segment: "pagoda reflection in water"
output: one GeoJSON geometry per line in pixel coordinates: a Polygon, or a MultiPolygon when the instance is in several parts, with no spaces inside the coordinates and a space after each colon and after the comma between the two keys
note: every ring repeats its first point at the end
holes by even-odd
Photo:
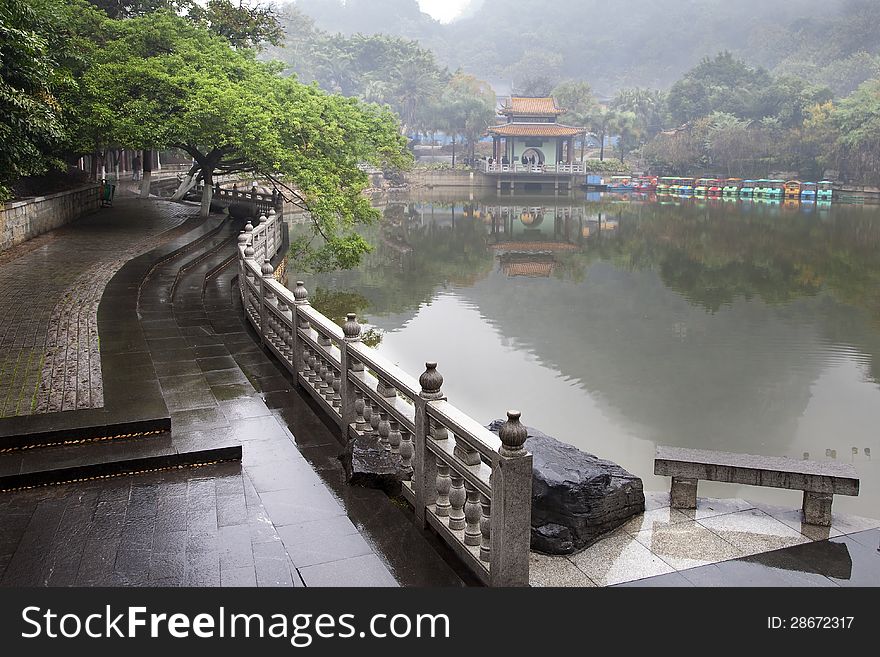
{"type": "Polygon", "coordinates": [[[428,201],[409,204],[407,215],[419,225],[455,231],[464,222],[479,222],[486,226],[486,244],[496,255],[501,272],[507,276],[550,277],[556,269],[559,254],[581,251],[593,239],[602,234],[614,234],[619,221],[600,211],[598,204],[576,202],[568,204],[548,203],[547,199],[535,198],[520,198],[515,202],[505,205],[476,200],[461,202],[428,201]]]}

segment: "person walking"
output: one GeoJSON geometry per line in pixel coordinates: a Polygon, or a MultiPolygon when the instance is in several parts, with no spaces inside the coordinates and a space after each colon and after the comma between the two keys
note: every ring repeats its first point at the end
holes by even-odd
{"type": "Polygon", "coordinates": [[[132,180],[140,180],[142,167],[142,162],[140,154],[136,154],[132,162],[132,180]]]}

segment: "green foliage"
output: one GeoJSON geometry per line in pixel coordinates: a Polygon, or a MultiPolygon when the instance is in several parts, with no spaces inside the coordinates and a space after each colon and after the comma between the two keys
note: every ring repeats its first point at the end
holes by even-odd
{"type": "Polygon", "coordinates": [[[473,157],[476,143],[495,118],[495,95],[490,86],[483,81],[459,71],[454,74],[437,100],[433,113],[435,126],[441,128],[454,138],[460,135],[469,147],[469,156],[473,157]]]}
{"type": "Polygon", "coordinates": [[[613,158],[607,158],[603,160],[595,159],[588,159],[584,160],[585,167],[587,171],[595,173],[618,173],[625,172],[625,165],[621,160],[613,158]]]}
{"type": "Polygon", "coordinates": [[[63,109],[57,97],[58,90],[68,83],[66,71],[62,68],[57,40],[53,34],[63,26],[63,10],[57,3],[47,1],[5,0],[0,7],[0,109],[0,200],[8,199],[10,184],[20,177],[45,172],[55,161],[52,155],[53,149],[63,138],[63,109]]]}
{"type": "Polygon", "coordinates": [[[194,3],[190,5],[188,15],[191,19],[204,26],[212,32],[227,39],[232,46],[238,48],[257,48],[266,43],[279,46],[284,36],[278,13],[272,5],[250,4],[243,2],[234,3],[230,0],[209,0],[203,5],[194,3]]]}
{"type": "Polygon", "coordinates": [[[294,73],[305,82],[315,82],[328,91],[390,106],[398,115],[406,132],[435,128],[434,105],[450,77],[447,71],[438,65],[432,52],[412,40],[382,35],[368,36],[357,34],[347,37],[337,34],[332,35],[315,28],[313,23],[293,7],[287,7],[284,22],[286,40],[282,47],[267,49],[266,57],[283,61],[289,72],[294,73]]]}
{"type": "Polygon", "coordinates": [[[561,55],[555,52],[549,52],[542,49],[528,48],[522,54],[520,59],[505,70],[506,75],[513,80],[514,93],[530,96],[545,96],[550,94],[551,90],[559,84],[563,77],[563,59],[561,55]]]}

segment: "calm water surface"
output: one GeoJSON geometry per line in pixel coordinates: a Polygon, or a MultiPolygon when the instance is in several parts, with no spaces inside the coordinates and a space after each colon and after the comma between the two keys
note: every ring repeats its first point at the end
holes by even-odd
{"type": "MultiPolygon", "coordinates": [[[[337,319],[353,309],[368,325],[381,353],[417,377],[427,360],[437,360],[449,400],[485,424],[512,408],[521,409],[524,422],[601,457],[614,460],[644,479],[646,490],[664,490],[669,480],[652,475],[655,444],[854,462],[863,482],[859,498],[835,497],[835,509],[880,518],[880,474],[872,459],[880,446],[880,211],[869,206],[789,206],[761,202],[684,199],[640,200],[580,195],[576,197],[407,197],[383,207],[384,221],[368,235],[377,247],[358,270],[305,278],[316,307],[337,319]]],[[[700,483],[701,494],[800,506],[800,492],[700,483]]]]}

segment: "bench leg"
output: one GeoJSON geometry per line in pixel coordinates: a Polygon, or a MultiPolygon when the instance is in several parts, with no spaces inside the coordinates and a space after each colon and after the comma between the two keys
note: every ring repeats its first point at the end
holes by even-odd
{"type": "Polygon", "coordinates": [[[805,491],[803,497],[803,514],[805,523],[815,525],[827,527],[831,526],[831,511],[833,494],[807,492],[805,491]]]}
{"type": "Polygon", "coordinates": [[[697,487],[698,480],[692,478],[672,477],[672,481],[670,494],[671,500],[671,507],[678,509],[696,509],[697,487]]]}

